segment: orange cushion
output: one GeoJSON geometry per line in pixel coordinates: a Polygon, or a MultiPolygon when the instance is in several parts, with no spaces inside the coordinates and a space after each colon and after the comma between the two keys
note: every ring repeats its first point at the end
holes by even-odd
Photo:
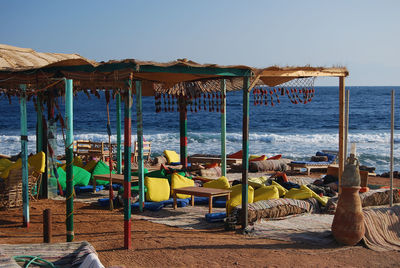
{"type": "Polygon", "coordinates": [[[237,152],[230,155],[228,155],[228,158],[238,159],[242,159],[243,157],[243,151],[241,150],[237,152]]]}
{"type": "Polygon", "coordinates": [[[282,155],[278,154],[280,155],[276,155],[269,158],[266,159],[268,160],[277,160],[281,159],[282,155]]]}
{"type": "Polygon", "coordinates": [[[218,163],[208,163],[210,164],[206,164],[205,167],[208,168],[213,168],[218,167],[218,163]]]}

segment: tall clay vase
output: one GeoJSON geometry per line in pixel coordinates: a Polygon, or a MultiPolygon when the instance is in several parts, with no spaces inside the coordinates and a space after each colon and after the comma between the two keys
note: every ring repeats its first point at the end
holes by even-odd
{"type": "Polygon", "coordinates": [[[356,245],[363,237],[365,233],[364,220],[362,208],[361,200],[359,196],[359,186],[354,186],[352,187],[342,187],[342,191],[339,198],[336,211],[334,217],[332,225],[332,232],[335,239],[340,243],[351,246],[356,245]]]}

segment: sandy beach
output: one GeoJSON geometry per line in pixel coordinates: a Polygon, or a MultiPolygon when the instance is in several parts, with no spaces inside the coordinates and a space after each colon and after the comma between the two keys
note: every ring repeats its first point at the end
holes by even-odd
{"type": "MultiPolygon", "coordinates": [[[[74,204],[74,215],[75,241],[87,241],[94,246],[102,263],[107,267],[114,266],[137,267],[229,267],[233,266],[244,267],[391,267],[397,266],[400,258],[400,252],[393,251],[381,252],[376,252],[359,245],[352,247],[345,247],[338,245],[321,246],[260,238],[242,234],[239,227],[234,231],[226,231],[220,226],[208,229],[191,230],[168,226],[138,219],[138,212],[134,212],[132,224],[132,249],[128,250],[123,249],[123,208],[117,208],[113,212],[104,207],[100,207],[97,203],[81,202],[78,197],[74,204]]],[[[51,208],[53,216],[53,243],[66,242],[65,212],[66,208],[64,200],[40,200],[31,202],[30,208],[31,216],[30,228],[26,229],[22,227],[22,208],[5,211],[0,211],[0,243],[12,244],[33,243],[41,243],[43,239],[43,210],[51,208]]],[[[389,179],[377,177],[370,180],[377,184],[387,184],[389,179]]],[[[395,179],[395,186],[400,186],[400,182],[395,179]]],[[[320,176],[314,173],[314,177],[320,176]]]]}

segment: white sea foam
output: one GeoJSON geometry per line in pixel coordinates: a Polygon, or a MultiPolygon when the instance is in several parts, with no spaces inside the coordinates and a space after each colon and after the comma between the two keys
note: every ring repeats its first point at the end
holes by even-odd
{"type": "MultiPolygon", "coordinates": [[[[266,154],[268,157],[276,154],[281,154],[285,157],[298,160],[307,160],[319,150],[328,149],[333,150],[337,150],[338,138],[338,133],[314,134],[279,134],[251,133],[249,136],[249,148],[250,154],[266,154]]],[[[390,133],[353,133],[349,135],[349,142],[353,142],[357,143],[357,151],[362,164],[376,167],[378,172],[383,172],[389,170],[390,133]]],[[[188,154],[200,153],[209,154],[221,154],[220,133],[210,133],[188,132],[188,154]]],[[[179,152],[179,132],[172,133],[161,133],[144,135],[145,140],[152,141],[152,151],[153,155],[161,155],[165,149],[174,150],[179,152]]],[[[20,150],[20,136],[14,135],[0,135],[0,154],[16,155],[20,150]]],[[[227,153],[232,153],[242,149],[242,134],[239,132],[235,133],[227,133],[227,153]]],[[[74,140],[86,140],[101,141],[108,142],[108,134],[83,133],[78,133],[74,135],[74,140]]],[[[35,135],[28,135],[28,153],[35,152],[36,139],[35,135]]],[[[57,135],[57,154],[64,154],[64,144],[62,134],[57,135]]],[[[399,154],[395,152],[395,169],[400,171],[400,166],[398,163],[400,159],[399,154]]],[[[397,144],[400,139],[400,135],[396,133],[395,140],[397,144]]],[[[111,142],[116,143],[116,135],[112,135],[111,142]]],[[[136,140],[136,134],[132,135],[132,141],[136,140]]]]}

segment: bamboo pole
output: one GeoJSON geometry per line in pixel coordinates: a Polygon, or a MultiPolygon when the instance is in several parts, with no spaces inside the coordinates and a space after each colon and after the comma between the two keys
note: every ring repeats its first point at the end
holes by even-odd
{"type": "Polygon", "coordinates": [[[179,99],[179,103],[180,103],[179,107],[180,121],[180,160],[181,164],[183,167],[183,169],[187,169],[187,108],[184,96],[180,96],[179,99]]]}
{"type": "Polygon", "coordinates": [[[122,158],[121,143],[121,96],[119,92],[116,95],[116,107],[117,127],[117,173],[120,174],[122,173],[122,166],[121,162],[122,158]]]}
{"type": "Polygon", "coordinates": [[[26,96],[26,85],[21,83],[20,88],[22,92],[20,99],[20,115],[21,137],[21,143],[22,177],[22,188],[23,210],[23,226],[28,228],[30,220],[29,211],[29,193],[28,170],[28,160],[27,143],[28,139],[27,134],[27,119],[26,96]]]}
{"type": "Polygon", "coordinates": [[[242,161],[242,227],[243,231],[247,226],[248,222],[248,179],[249,157],[249,144],[248,140],[249,136],[249,91],[250,81],[249,77],[244,77],[243,92],[243,118],[242,149],[243,154],[242,161]]]}
{"type": "Polygon", "coordinates": [[[394,206],[393,205],[393,176],[394,158],[394,120],[395,106],[394,108],[395,102],[395,92],[396,91],[392,90],[391,95],[391,132],[390,151],[390,207],[394,206]]]}
{"type": "Polygon", "coordinates": [[[144,192],[144,176],[143,147],[143,126],[142,103],[142,83],[139,79],[137,82],[136,80],[136,102],[137,124],[137,132],[138,154],[138,170],[139,192],[139,206],[140,212],[143,212],[144,203],[145,199],[144,192]]]}
{"type": "Polygon", "coordinates": [[[341,192],[341,181],[342,175],[344,168],[344,143],[345,121],[345,78],[343,77],[339,77],[339,175],[339,195],[341,192]]]}
{"type": "Polygon", "coordinates": [[[225,113],[226,107],[226,80],[222,78],[221,83],[221,108],[220,106],[221,112],[221,162],[222,176],[226,176],[226,125],[226,111],[225,113]]]}
{"type": "Polygon", "coordinates": [[[349,120],[349,104],[350,90],[346,90],[345,102],[346,106],[345,111],[345,131],[344,154],[344,158],[346,158],[348,154],[348,138],[349,120]]]}
{"type": "Polygon", "coordinates": [[[66,79],[65,90],[65,107],[66,129],[66,216],[67,242],[72,242],[74,238],[73,213],[73,168],[72,164],[73,160],[73,101],[73,79],[66,79]]]}
{"type": "Polygon", "coordinates": [[[125,92],[124,101],[124,194],[123,192],[124,198],[124,249],[131,249],[131,114],[132,98],[131,94],[132,90],[132,74],[130,80],[128,81],[129,85],[129,89],[125,92]]]}

